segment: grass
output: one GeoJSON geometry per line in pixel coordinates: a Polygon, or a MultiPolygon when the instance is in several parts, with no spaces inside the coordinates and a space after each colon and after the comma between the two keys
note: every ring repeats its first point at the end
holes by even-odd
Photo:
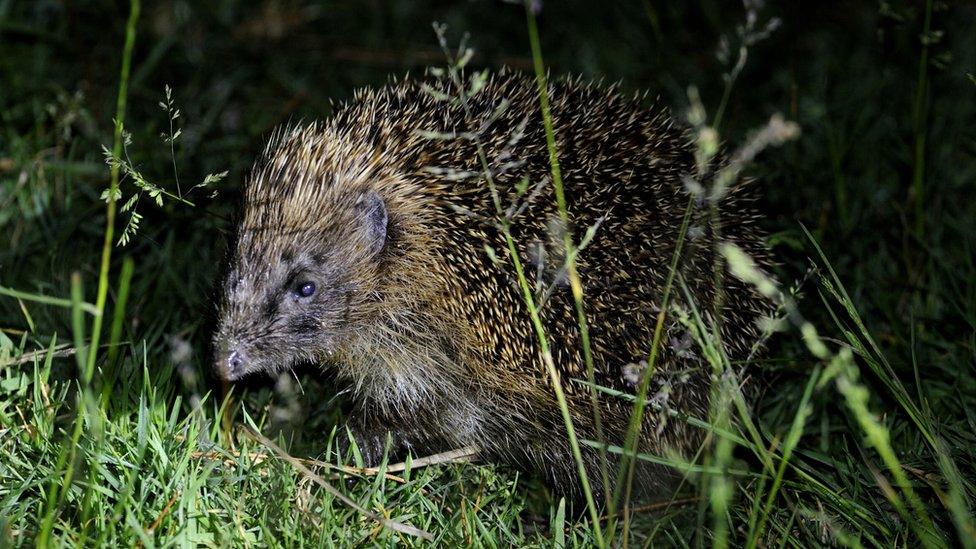
{"type": "MultiPolygon", "coordinates": [[[[0,545],[460,545],[893,546],[976,546],[973,515],[976,474],[976,206],[976,114],[972,7],[858,3],[832,21],[802,7],[766,8],[742,26],[742,8],[709,2],[666,6],[653,2],[623,2],[610,8],[571,3],[536,14],[485,2],[444,10],[422,2],[393,3],[375,18],[352,4],[267,3],[264,7],[167,3],[120,11],[113,4],[48,8],[0,1],[0,220],[5,246],[0,247],[0,545]],[[684,477],[678,494],[622,506],[598,489],[582,513],[545,493],[536,481],[493,464],[411,462],[365,469],[354,451],[347,464],[332,450],[342,409],[328,379],[314,370],[227,390],[207,378],[210,292],[241,176],[270,128],[293,117],[326,117],[330,98],[347,97],[352,86],[382,82],[388,72],[443,62],[428,25],[434,19],[474,32],[472,65],[516,64],[545,78],[544,70],[624,77],[626,87],[658,89],[679,118],[689,105],[705,159],[722,137],[733,152],[777,111],[798,122],[803,135],[742,167],[759,183],[780,285],[772,284],[736,249],[721,249],[728,271],[778,298],[783,318],[763,360],[730,365],[702,311],[668,309],[669,318],[683,322],[716,375],[710,416],[690,419],[633,394],[636,413],[662,413],[705,429],[709,438],[695,459],[639,455],[627,444],[602,450],[674,466],[684,477]],[[191,207],[176,182],[196,176],[218,195],[195,195],[191,207]],[[122,248],[113,231],[127,233],[135,212],[143,220],[122,248]],[[736,55],[712,56],[722,34],[736,55]],[[783,25],[761,40],[772,15],[783,25]],[[99,151],[111,141],[109,166],[99,151]]],[[[572,284],[579,313],[586,305],[585,287],[572,284]]],[[[566,249],[585,255],[585,244],[566,235],[566,249]]],[[[558,153],[550,132],[550,151],[558,189],[558,153]]],[[[672,292],[686,291],[676,275],[672,292]]]]}

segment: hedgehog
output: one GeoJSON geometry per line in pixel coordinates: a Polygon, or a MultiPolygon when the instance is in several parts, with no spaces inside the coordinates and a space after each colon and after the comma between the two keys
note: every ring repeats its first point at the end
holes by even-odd
{"type": "MultiPolygon", "coordinates": [[[[552,79],[546,84],[567,215],[560,217],[536,78],[504,70],[483,81],[477,92],[464,97],[456,79],[430,74],[390,81],[385,87],[359,91],[324,122],[303,123],[276,130],[248,178],[218,304],[218,326],[214,334],[215,366],[223,380],[234,381],[257,372],[275,374],[309,362],[329,369],[351,397],[346,426],[367,464],[376,464],[388,452],[421,454],[475,446],[480,458],[534,473],[563,494],[580,494],[580,478],[554,385],[561,387],[577,439],[623,447],[634,403],[618,394],[632,393],[649,356],[664,287],[690,197],[686,180],[696,174],[695,147],[689,134],[662,109],[612,87],[575,78],[552,79]],[[589,373],[562,243],[567,232],[575,242],[589,239],[576,256],[592,362],[589,373]],[[513,259],[522,262],[550,351],[545,356],[513,259]],[[511,257],[505,236],[511,235],[518,258],[511,257]],[[594,393],[587,377],[608,390],[594,393]],[[547,357],[558,375],[550,375],[547,357]]],[[[723,350],[731,361],[748,359],[759,338],[757,322],[770,308],[753,288],[728,276],[716,289],[717,243],[733,242],[764,266],[767,257],[749,184],[736,184],[708,216],[710,208],[694,207],[677,270],[685,290],[672,293],[675,307],[697,305],[707,319],[719,315],[723,350]]],[[[673,416],[707,417],[713,369],[689,347],[688,329],[669,317],[649,385],[656,407],[644,415],[636,445],[640,453],[688,455],[702,443],[703,431],[673,416]]],[[[644,495],[668,489],[675,476],[666,466],[641,462],[634,484],[644,495]]],[[[619,464],[617,455],[583,443],[582,463],[592,483],[619,464]]]]}

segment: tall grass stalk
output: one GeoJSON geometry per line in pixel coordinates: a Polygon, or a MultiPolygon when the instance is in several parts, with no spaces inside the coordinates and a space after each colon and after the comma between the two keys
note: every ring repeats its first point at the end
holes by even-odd
{"type": "MultiPolygon", "coordinates": [[[[98,311],[93,320],[90,350],[87,359],[86,370],[90,377],[94,371],[109,285],[109,271],[113,246],[117,206],[116,199],[120,181],[120,166],[113,164],[110,168],[110,191],[107,198],[106,213],[106,221],[99,274],[99,281],[95,305],[98,311]]],[[[140,10],[140,0],[130,0],[130,11],[126,29],[116,107],[113,148],[113,154],[117,158],[123,154],[123,130],[127,99],[131,63],[136,34],[136,28],[140,10]]]]}
{"type": "MultiPolygon", "coordinates": [[[[516,271],[516,276],[538,340],[544,364],[552,384],[570,444],[584,496],[599,546],[603,548],[603,539],[599,516],[588,478],[578,439],[562,386],[559,373],[555,366],[541,316],[521,261],[515,241],[511,234],[510,221],[505,214],[484,147],[479,134],[473,131],[472,139],[476,148],[484,177],[492,195],[499,221],[499,227],[504,237],[512,264],[516,271]]],[[[468,57],[464,52],[458,57],[452,55],[445,36],[443,26],[435,24],[434,28],[437,33],[441,47],[448,61],[448,73],[458,91],[458,99],[464,111],[467,124],[474,126],[474,121],[468,99],[468,92],[460,71],[463,67],[462,60],[468,57]]]]}
{"type": "MultiPolygon", "coordinates": [[[[79,372],[80,384],[74,428],[68,444],[62,444],[56,471],[65,471],[60,478],[52,478],[45,510],[37,540],[39,546],[47,546],[58,510],[72,484],[76,465],[78,445],[87,419],[93,422],[98,421],[94,413],[90,391],[102,322],[108,290],[108,274],[111,257],[116,209],[115,196],[119,183],[119,167],[111,167],[111,191],[108,198],[106,227],[103,246],[97,298],[94,307],[91,339],[86,352],[84,344],[84,325],[82,311],[82,291],[80,275],[76,272],[72,277],[72,321],[79,372]]],[[[126,28],[126,35],[124,44],[114,134],[114,152],[121,154],[123,143],[122,126],[124,117],[132,55],[140,6],[139,0],[130,0],[130,13],[126,28]]]]}
{"type": "MultiPolygon", "coordinates": [[[[573,226],[569,216],[559,160],[548,93],[548,86],[538,30],[531,0],[527,0],[525,4],[529,39],[538,91],[540,110],[542,115],[552,178],[552,182],[562,229],[563,246],[566,254],[567,272],[576,311],[587,378],[588,383],[595,384],[595,369],[584,303],[584,291],[582,282],[578,272],[576,259],[577,253],[576,245],[573,239],[573,226]]],[[[611,492],[611,486],[609,474],[606,464],[606,449],[600,448],[601,480],[609,514],[614,515],[615,507],[611,492]]],[[[595,435],[598,441],[604,441],[602,418],[597,391],[592,389],[590,393],[594,419],[595,435]]]]}

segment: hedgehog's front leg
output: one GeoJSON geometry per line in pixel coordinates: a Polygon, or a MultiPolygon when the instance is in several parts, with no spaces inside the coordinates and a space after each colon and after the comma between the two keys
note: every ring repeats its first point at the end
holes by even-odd
{"type": "Polygon", "coordinates": [[[431,447],[423,433],[418,432],[415,426],[406,425],[397,419],[370,413],[370,411],[358,408],[348,417],[344,426],[350,436],[340,431],[337,436],[337,446],[341,456],[348,457],[351,444],[350,439],[354,440],[366,467],[377,467],[387,454],[391,460],[400,460],[409,451],[431,451],[431,447]]]}
{"type": "Polygon", "coordinates": [[[355,410],[344,425],[346,433],[341,431],[337,434],[336,442],[339,453],[345,459],[349,457],[353,440],[366,467],[373,467],[380,464],[384,456],[388,452],[392,458],[403,452],[404,446],[397,430],[390,425],[360,410],[355,410]]]}

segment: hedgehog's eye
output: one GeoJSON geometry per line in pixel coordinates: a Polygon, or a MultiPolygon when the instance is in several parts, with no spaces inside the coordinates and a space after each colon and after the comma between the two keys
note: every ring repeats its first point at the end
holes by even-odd
{"type": "Polygon", "coordinates": [[[310,297],[314,294],[316,290],[316,286],[314,282],[309,281],[305,281],[297,284],[293,291],[297,296],[306,298],[310,297]]]}

